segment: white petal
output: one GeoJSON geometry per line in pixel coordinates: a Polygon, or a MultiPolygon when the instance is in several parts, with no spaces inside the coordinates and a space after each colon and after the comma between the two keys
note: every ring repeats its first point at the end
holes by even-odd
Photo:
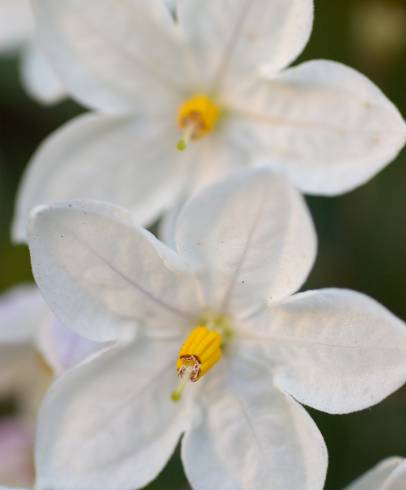
{"type": "Polygon", "coordinates": [[[70,329],[64,327],[62,323],[54,319],[47,327],[41,331],[37,346],[57,376],[66,370],[81,362],[106,346],[106,344],[102,344],[98,342],[94,342],[78,335],[70,329]]]}
{"type": "Polygon", "coordinates": [[[247,96],[235,101],[235,117],[230,119],[236,128],[242,126],[251,134],[252,146],[265,152],[263,158],[275,169],[287,175],[298,188],[307,193],[333,195],[348,191],[368,181],[394,159],[406,141],[406,126],[397,109],[372,82],[357,71],[335,62],[319,60],[305,63],[290,69],[272,79],[259,81],[247,96]]]}
{"type": "Polygon", "coordinates": [[[150,331],[174,335],[180,333],[184,327],[191,327],[195,320],[196,304],[194,300],[195,282],[193,275],[179,269],[184,266],[174,254],[147,232],[132,225],[132,216],[124,210],[107,204],[85,201],[58,205],[39,209],[32,219],[29,235],[29,242],[34,276],[45,298],[63,324],[85,336],[97,341],[108,341],[116,338],[123,327],[135,326],[140,322],[149,326],[150,331]]]}
{"type": "Polygon", "coordinates": [[[138,342],[122,348],[114,348],[91,361],[75,368],[63,375],[51,389],[44,403],[40,416],[36,453],[38,476],[38,488],[56,488],[60,490],[91,490],[102,488],[113,490],[134,489],[143,487],[161,471],[174,449],[181,434],[186,427],[188,403],[175,404],[170,399],[170,394],[176,381],[175,363],[179,346],[177,342],[138,342]]]}
{"type": "Polygon", "coordinates": [[[259,343],[274,366],[275,383],[302,403],[329,413],[346,413],[366,408],[377,403],[403,385],[406,380],[406,325],[374,300],[362,294],[347,290],[325,289],[298,294],[264,313],[262,318],[253,319],[252,332],[259,337],[259,343]]]}
{"type": "Polygon", "coordinates": [[[275,301],[292,293],[302,285],[312,266],[316,249],[316,238],[309,213],[299,193],[284,180],[264,168],[238,173],[235,177],[208,189],[189,201],[181,213],[177,223],[176,242],[180,255],[203,265],[204,273],[203,280],[208,304],[211,308],[244,316],[251,313],[266,301],[275,301]]]}
{"type": "Polygon", "coordinates": [[[26,285],[17,286],[4,293],[0,298],[0,343],[7,344],[33,343],[35,338],[39,333],[41,327],[51,319],[51,314],[37,287],[28,284],[26,285]]]}
{"type": "Polygon", "coordinates": [[[259,489],[276,490],[296,489],[307,490],[322,490],[327,467],[327,452],[321,435],[316,426],[305,410],[292,399],[273,388],[264,374],[263,366],[254,367],[242,364],[238,371],[233,371],[231,375],[235,377],[230,384],[213,381],[205,394],[206,408],[204,422],[185,435],[182,446],[182,453],[186,474],[194,490],[255,490],[259,489]]]}
{"type": "Polygon", "coordinates": [[[34,29],[31,9],[30,0],[1,0],[0,5],[0,52],[7,51],[19,47],[26,42],[30,41],[33,36],[34,29]]]}
{"type": "Polygon", "coordinates": [[[214,90],[221,88],[226,91],[238,85],[241,81],[254,76],[262,64],[266,63],[276,69],[286,66],[302,51],[311,33],[313,17],[313,0],[274,0],[270,1],[256,0],[178,0],[178,15],[180,26],[186,34],[200,63],[201,76],[206,77],[214,90]]]}
{"type": "Polygon", "coordinates": [[[365,474],[350,485],[346,490],[403,490],[406,486],[406,465],[403,458],[397,457],[391,457],[381,462],[365,474]],[[397,479],[396,477],[399,470],[403,470],[404,472],[403,478],[397,479]],[[394,475],[397,481],[388,486],[394,475]],[[396,483],[400,485],[396,487],[396,483]]]}
{"type": "Polygon", "coordinates": [[[67,200],[84,198],[108,201],[128,208],[139,223],[144,224],[156,219],[160,212],[174,201],[179,191],[184,159],[187,155],[180,155],[176,148],[177,135],[175,129],[171,132],[167,126],[156,121],[142,122],[133,119],[94,115],[85,115],[73,120],[48,138],[40,148],[29,165],[19,191],[13,226],[13,235],[16,241],[24,241],[26,234],[26,224],[30,210],[37,205],[67,200]]]}
{"type": "Polygon", "coordinates": [[[124,113],[131,111],[154,113],[172,109],[174,100],[183,95],[186,76],[184,66],[184,47],[180,40],[170,13],[161,0],[123,0],[119,2],[108,0],[57,0],[34,0],[35,9],[40,40],[63,84],[83,103],[102,110],[124,113]]]}
{"type": "Polygon", "coordinates": [[[57,77],[51,66],[40,50],[31,42],[24,51],[22,62],[22,79],[26,90],[32,97],[45,104],[53,104],[59,102],[67,96],[62,84],[57,77]]]}

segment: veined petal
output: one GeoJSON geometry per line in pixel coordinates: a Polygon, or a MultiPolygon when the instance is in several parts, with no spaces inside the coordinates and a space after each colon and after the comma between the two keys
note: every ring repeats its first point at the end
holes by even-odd
{"type": "Polygon", "coordinates": [[[32,39],[34,32],[34,28],[30,0],[2,0],[0,3],[0,52],[2,52],[19,47],[26,42],[32,39]]]}
{"type": "Polygon", "coordinates": [[[38,479],[38,488],[56,488],[60,490],[107,488],[111,490],[136,489],[143,487],[161,471],[175,448],[181,434],[187,428],[189,404],[185,403],[176,404],[171,401],[170,394],[176,380],[176,373],[172,366],[179,347],[178,342],[152,342],[139,340],[134,344],[109,350],[90,362],[74,368],[63,375],[50,390],[40,413],[36,452],[38,479]]]}
{"type": "Polygon", "coordinates": [[[406,141],[406,125],[397,109],[371,81],[353,69],[331,61],[318,60],[304,63],[268,80],[258,80],[257,87],[250,87],[250,94],[235,100],[233,117],[229,117],[230,125],[241,132],[243,127],[252,140],[251,146],[259,152],[262,146],[263,157],[274,169],[283,173],[300,189],[306,193],[332,195],[348,191],[368,181],[394,159],[406,141]]]}
{"type": "Polygon", "coordinates": [[[266,301],[276,301],[287,296],[299,288],[306,278],[313,264],[316,250],[316,239],[310,215],[299,193],[283,179],[266,169],[253,169],[239,174],[200,193],[187,204],[181,212],[177,223],[176,238],[177,248],[181,256],[202,265],[203,282],[207,304],[211,308],[242,317],[250,314],[266,301]]]}
{"type": "Polygon", "coordinates": [[[33,344],[36,336],[43,325],[51,320],[51,314],[37,287],[27,284],[14,287],[0,296],[0,344],[33,344]]]}
{"type": "Polygon", "coordinates": [[[123,209],[107,204],[88,201],[80,201],[41,208],[33,215],[29,232],[29,243],[34,276],[48,303],[62,323],[83,335],[97,341],[108,341],[120,336],[120,331],[130,325],[148,325],[148,331],[172,336],[181,333],[183,328],[194,324],[196,311],[196,283],[194,277],[176,255],[146,231],[136,227],[130,214],[123,209]]]}
{"type": "Polygon", "coordinates": [[[384,460],[378,464],[364,475],[359,478],[346,488],[346,490],[403,490],[406,486],[406,464],[404,459],[399,457],[392,457],[384,460]]]}
{"type": "Polygon", "coordinates": [[[169,125],[154,121],[138,121],[133,118],[92,115],[85,115],[75,119],[49,137],[42,145],[34,156],[26,172],[18,194],[13,227],[13,236],[16,241],[25,241],[28,216],[31,209],[38,205],[83,198],[108,201],[128,208],[133,214],[135,220],[141,224],[146,224],[157,218],[161,211],[171,204],[177,197],[183,176],[188,171],[183,167],[185,160],[190,156],[180,154],[176,149],[176,126],[172,131],[169,125]]]}
{"type": "Polygon", "coordinates": [[[35,99],[44,104],[53,104],[59,102],[67,96],[66,92],[62,84],[56,75],[53,69],[43,54],[34,43],[30,43],[25,49],[23,53],[22,66],[22,78],[26,91],[35,99]]]}
{"type": "Polygon", "coordinates": [[[271,490],[299,489],[304,490],[322,490],[327,468],[327,451],[322,437],[315,424],[304,409],[290,397],[273,388],[264,374],[264,367],[242,365],[232,372],[232,380],[219,379],[209,380],[204,397],[206,404],[202,423],[185,434],[182,444],[182,457],[187,477],[195,490],[256,490],[261,488],[271,490]]]}
{"type": "Polygon", "coordinates": [[[174,101],[183,96],[187,77],[185,48],[179,37],[169,10],[161,0],[123,0],[119,2],[108,0],[57,0],[34,0],[34,4],[40,39],[52,62],[54,68],[64,85],[77,99],[86,105],[109,112],[162,113],[165,109],[172,108],[174,101]]]}
{"type": "Polygon", "coordinates": [[[303,49],[311,33],[313,17],[313,0],[274,0],[270,1],[252,0],[178,0],[178,16],[180,27],[185,33],[202,68],[200,76],[205,77],[213,90],[227,91],[242,82],[253,77],[262,64],[266,63],[276,70],[288,65],[303,49]]]}
{"type": "Polygon", "coordinates": [[[273,364],[274,383],[303,403],[319,410],[331,413],[346,413],[364,409],[377,403],[403,385],[406,380],[406,325],[374,300],[360,293],[348,290],[326,289],[297,294],[285,302],[266,311],[252,321],[251,330],[264,354],[273,364]]]}

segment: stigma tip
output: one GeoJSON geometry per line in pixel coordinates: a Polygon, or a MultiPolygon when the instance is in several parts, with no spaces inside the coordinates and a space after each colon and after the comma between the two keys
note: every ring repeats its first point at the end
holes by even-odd
{"type": "Polygon", "coordinates": [[[186,150],[187,145],[186,144],[185,140],[183,138],[179,140],[176,147],[178,151],[182,151],[186,150]]]}

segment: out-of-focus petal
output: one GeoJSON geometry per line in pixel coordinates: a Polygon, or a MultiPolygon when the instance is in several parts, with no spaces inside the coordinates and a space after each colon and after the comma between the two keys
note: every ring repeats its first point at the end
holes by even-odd
{"type": "Polygon", "coordinates": [[[42,52],[36,47],[34,43],[30,43],[24,51],[22,62],[22,80],[26,90],[32,97],[45,104],[52,104],[62,101],[66,96],[66,91],[42,52]]]}
{"type": "Polygon", "coordinates": [[[344,490],[404,490],[406,487],[406,468],[405,459],[398,457],[391,457],[382,461],[351,484],[344,490]]]}
{"type": "Polygon", "coordinates": [[[24,343],[34,345],[34,340],[40,329],[43,325],[51,320],[51,312],[42,297],[39,290],[36,286],[27,284],[14,287],[0,296],[0,344],[20,344],[24,343]]]}
{"type": "Polygon", "coordinates": [[[31,41],[34,31],[30,0],[1,0],[0,5],[0,53],[6,51],[20,47],[25,43],[31,41]]]}
{"type": "Polygon", "coordinates": [[[341,64],[330,61],[319,60],[304,63],[268,80],[262,78],[255,87],[251,87],[249,94],[234,100],[234,113],[229,118],[229,130],[244,133],[257,153],[258,160],[270,164],[272,168],[286,175],[298,188],[306,193],[332,195],[346,192],[368,181],[396,157],[406,140],[406,125],[398,110],[371,81],[358,72],[341,64]]]}
{"type": "Polygon", "coordinates": [[[86,115],[75,119],[53,134],[43,143],[30,164],[23,179],[17,199],[13,228],[13,235],[16,241],[25,241],[28,215],[31,209],[37,205],[82,198],[108,201],[128,208],[139,223],[144,224],[156,219],[160,212],[175,201],[181,182],[182,170],[189,155],[182,155],[176,149],[177,134],[175,125],[171,132],[169,124],[164,124],[157,121],[137,121],[132,118],[124,118],[95,115],[86,115]]]}
{"type": "Polygon", "coordinates": [[[39,37],[52,62],[54,68],[66,88],[80,101],[86,105],[109,112],[122,113],[134,112],[151,114],[164,111],[172,107],[173,101],[184,98],[184,88],[187,83],[186,57],[185,48],[179,36],[169,10],[161,0],[124,0],[117,2],[102,0],[34,0],[39,37]]]}
{"type": "Polygon", "coordinates": [[[221,89],[225,91],[231,90],[245,80],[253,77],[259,70],[262,64],[267,63],[274,69],[279,69],[287,65],[302,51],[311,33],[313,17],[313,0],[274,0],[270,1],[256,0],[188,0],[178,0],[178,15],[180,27],[185,33],[199,62],[202,76],[214,90],[221,89]]]}
{"type": "Polygon", "coordinates": [[[33,434],[33,430],[24,423],[16,419],[2,419],[0,423],[0,482],[5,485],[16,486],[24,486],[31,487],[34,481],[33,452],[34,439],[33,434]]]}
{"type": "Polygon", "coordinates": [[[42,331],[37,342],[37,346],[46,360],[52,368],[56,375],[60,375],[66,370],[83,361],[103,348],[108,346],[99,342],[95,342],[80,336],[70,329],[65,327],[62,323],[55,319],[42,331]]]}

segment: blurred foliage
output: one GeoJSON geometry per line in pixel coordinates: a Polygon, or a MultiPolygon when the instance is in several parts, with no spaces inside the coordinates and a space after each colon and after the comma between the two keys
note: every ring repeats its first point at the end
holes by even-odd
{"type": "MultiPolygon", "coordinates": [[[[406,198],[406,151],[398,159],[368,184],[346,195],[335,198],[308,198],[319,235],[319,257],[306,289],[333,286],[351,288],[365,292],[380,301],[401,318],[406,319],[405,279],[406,275],[406,228],[405,224],[406,198]]],[[[314,31],[311,40],[300,60],[327,58],[345,63],[361,71],[378,84],[406,116],[406,68],[406,4],[404,0],[316,0],[314,31]]],[[[16,189],[25,165],[41,141],[51,132],[83,110],[71,101],[49,108],[40,107],[24,94],[20,84],[18,60],[14,57],[0,59],[0,289],[4,289],[20,281],[31,279],[29,256],[25,246],[14,247],[10,242],[9,231],[16,189]]],[[[383,458],[396,454],[406,456],[406,387],[379,405],[366,411],[345,416],[331,416],[311,411],[326,439],[330,455],[330,464],[326,490],[337,490],[383,458]]],[[[183,490],[188,488],[178,453],[155,483],[148,486],[150,490],[183,490]]]]}

